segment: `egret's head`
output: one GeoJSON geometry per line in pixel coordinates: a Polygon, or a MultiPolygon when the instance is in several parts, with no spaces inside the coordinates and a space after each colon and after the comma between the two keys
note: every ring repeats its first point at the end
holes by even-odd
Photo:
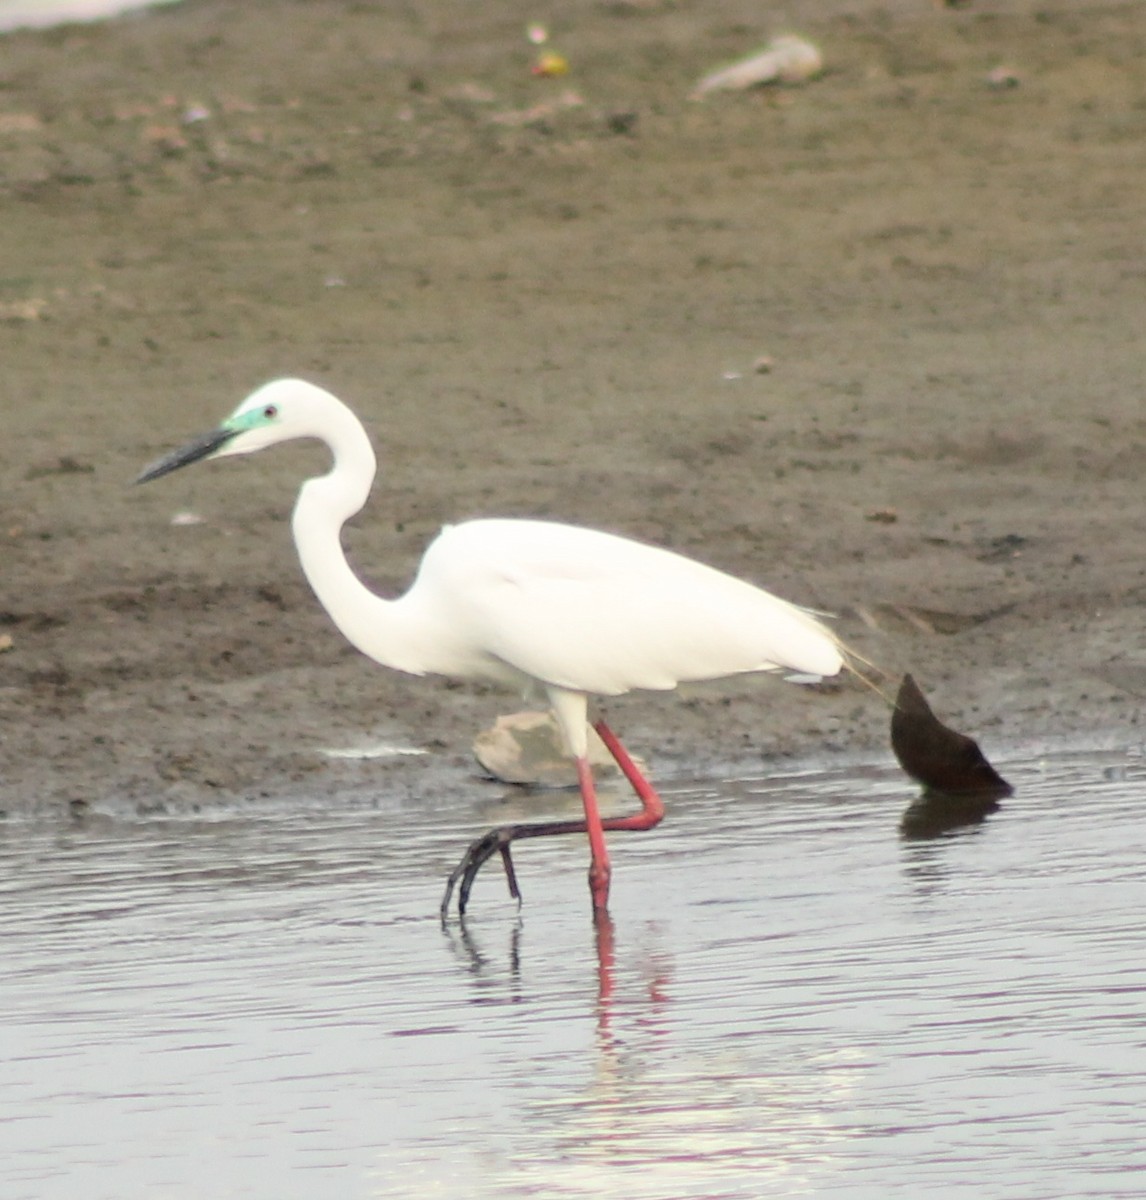
{"type": "Polygon", "coordinates": [[[141,483],[153,480],[179,468],[204,459],[251,453],[283,441],[297,438],[322,436],[323,423],[322,414],[342,406],[333,396],[314,385],[295,379],[282,379],[268,383],[251,394],[218,428],[197,437],[146,467],[135,482],[141,483]]]}

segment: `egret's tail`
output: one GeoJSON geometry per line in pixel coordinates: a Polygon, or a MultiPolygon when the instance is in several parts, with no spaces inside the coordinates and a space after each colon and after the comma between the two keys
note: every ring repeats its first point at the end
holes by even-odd
{"type": "Polygon", "coordinates": [[[893,678],[889,673],[870,661],[853,648],[837,637],[837,646],[843,659],[842,670],[851,673],[863,684],[882,698],[889,708],[895,708],[895,699],[884,688],[883,684],[891,682],[893,678]]]}

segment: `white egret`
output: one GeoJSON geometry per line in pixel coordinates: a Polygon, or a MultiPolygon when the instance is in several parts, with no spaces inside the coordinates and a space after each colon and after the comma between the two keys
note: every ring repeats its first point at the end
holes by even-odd
{"type": "Polygon", "coordinates": [[[548,699],[577,766],[585,820],[500,826],[474,842],[450,878],[442,905],[443,917],[459,879],[459,913],[464,913],[472,883],[484,861],[500,852],[513,898],[520,898],[510,855],[511,842],[528,837],[587,832],[590,848],[589,884],[595,913],[606,909],[611,872],[604,831],[652,829],[663,817],[662,801],[603,721],[594,725],[642,803],[639,813],[602,820],[587,758],[588,696],[617,696],[636,689],[669,690],[684,682],[715,679],[741,673],[785,670],[819,676],[834,676],[846,663],[840,640],[809,612],[748,583],[667,550],[595,530],[531,519],[480,519],[445,528],[426,550],[410,590],[396,600],[382,598],[363,585],[346,559],[341,540],[342,525],[365,505],[377,464],[368,436],[354,413],[331,393],[301,380],[285,379],[268,383],[250,395],[220,427],[148,466],[136,482],[151,480],[201,459],[250,453],[290,439],[311,438],[325,442],[334,457],[331,471],[302,484],[292,517],[293,534],[306,578],[338,628],[365,656],[402,672],[488,680],[541,691],[548,699]]]}

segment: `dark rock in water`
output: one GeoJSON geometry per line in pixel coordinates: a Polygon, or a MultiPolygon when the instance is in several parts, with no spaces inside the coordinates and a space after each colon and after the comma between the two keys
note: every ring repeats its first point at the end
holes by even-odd
{"type": "Polygon", "coordinates": [[[891,721],[891,744],[896,757],[904,771],[923,786],[927,795],[939,800],[944,797],[964,801],[972,797],[980,801],[990,798],[996,800],[1011,794],[1012,788],[991,766],[974,740],[944,725],[936,718],[923,694],[911,675],[906,675],[900,687],[891,721]]]}

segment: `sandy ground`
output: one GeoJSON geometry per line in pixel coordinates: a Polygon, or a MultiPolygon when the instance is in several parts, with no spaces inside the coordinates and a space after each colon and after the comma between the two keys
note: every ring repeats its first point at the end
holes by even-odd
{"type": "MultiPolygon", "coordinates": [[[[188,0],[142,18],[5,37],[0,44],[0,330],[4,367],[0,479],[0,805],[7,813],[117,804],[160,811],[300,790],[377,789],[415,798],[432,786],[479,798],[469,741],[514,698],[379,670],[342,643],[302,581],[286,524],[299,478],[324,464],[308,446],[198,467],[137,490],[126,485],[145,462],[219,420],[260,381],[292,373],[326,384],[359,410],[376,437],[383,469],[371,506],[346,534],[352,556],[379,590],[399,591],[440,523],[475,514],[540,515],[599,525],[673,546],[839,616],[843,635],[892,673],[912,669],[941,715],[997,752],[1064,739],[1137,744],[1146,696],[1143,344],[1146,294],[1146,6],[1139,3],[811,0],[784,7],[737,0],[608,0],[552,6],[448,0],[409,6],[332,0],[188,0]],[[802,87],[688,100],[699,76],[793,26],[823,47],[827,73],[802,87]],[[328,760],[320,749],[382,740],[430,750],[429,757],[369,763],[328,760]],[[526,23],[542,18],[572,70],[562,78],[534,78],[526,23]]],[[[610,702],[613,725],[665,775],[764,767],[778,755],[888,754],[886,708],[854,683],[819,692],[742,679],[711,691],[610,702]]]]}

